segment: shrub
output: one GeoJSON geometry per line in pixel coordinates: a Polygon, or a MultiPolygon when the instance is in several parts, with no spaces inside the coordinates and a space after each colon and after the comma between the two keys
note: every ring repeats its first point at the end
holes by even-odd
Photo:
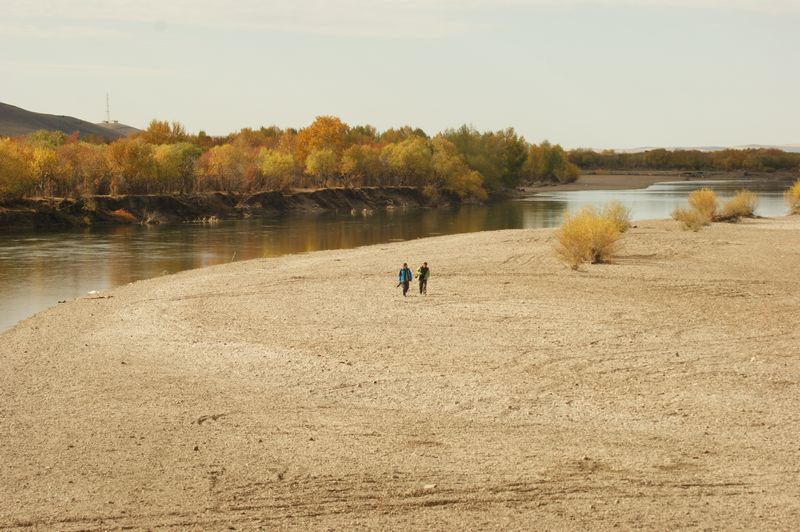
{"type": "Polygon", "coordinates": [[[704,225],[708,225],[711,221],[705,215],[694,209],[677,208],[673,211],[672,218],[682,223],[682,227],[686,230],[699,231],[704,225]]]}
{"type": "Polygon", "coordinates": [[[711,189],[705,188],[701,188],[690,193],[688,199],[690,209],[678,208],[673,211],[672,218],[682,223],[682,228],[697,231],[703,226],[708,225],[715,219],[718,206],[716,195],[711,189]]]}
{"type": "Polygon", "coordinates": [[[715,192],[708,188],[701,188],[690,193],[688,200],[690,207],[692,208],[705,217],[706,217],[709,223],[715,218],[718,208],[718,204],[715,192]]]}
{"type": "Polygon", "coordinates": [[[630,209],[625,207],[618,201],[612,201],[604,206],[601,212],[602,216],[612,221],[616,225],[617,229],[620,233],[624,233],[631,227],[630,216],[630,209]]]}
{"type": "Polygon", "coordinates": [[[575,215],[565,214],[564,224],[556,231],[556,252],[560,258],[573,269],[577,269],[583,262],[598,263],[608,262],[617,249],[617,242],[620,236],[620,232],[615,221],[598,212],[591,207],[586,207],[575,215]]]}
{"type": "Polygon", "coordinates": [[[791,214],[800,214],[800,179],[798,179],[792,186],[785,191],[785,198],[789,207],[791,214]]]}
{"type": "Polygon", "coordinates": [[[757,205],[758,199],[756,194],[748,190],[739,190],[732,199],[724,205],[718,218],[719,220],[736,221],[743,217],[749,218],[753,217],[757,205]]]}

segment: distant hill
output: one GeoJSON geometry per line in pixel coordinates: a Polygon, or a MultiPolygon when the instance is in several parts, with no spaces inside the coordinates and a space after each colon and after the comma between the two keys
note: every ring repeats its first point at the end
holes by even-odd
{"type": "Polygon", "coordinates": [[[73,117],[32,112],[18,107],[0,102],[0,136],[22,136],[38,130],[60,131],[69,134],[78,130],[80,137],[95,136],[112,140],[126,136],[139,131],[135,128],[117,123],[109,123],[95,124],[73,117]]]}
{"type": "Polygon", "coordinates": [[[776,145],[770,145],[750,144],[752,145],[730,146],[708,146],[686,147],[643,147],[627,149],[623,149],[613,150],[619,153],[639,153],[659,149],[665,149],[669,151],[690,150],[695,150],[705,152],[710,152],[719,151],[727,149],[743,150],[750,149],[776,149],[792,153],[800,153],[800,144],[776,145]]]}

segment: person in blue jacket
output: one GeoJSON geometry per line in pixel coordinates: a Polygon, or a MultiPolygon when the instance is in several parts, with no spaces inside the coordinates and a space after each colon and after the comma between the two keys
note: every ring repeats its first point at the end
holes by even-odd
{"type": "Polygon", "coordinates": [[[409,289],[410,283],[413,279],[413,275],[411,271],[408,267],[407,263],[403,263],[403,266],[398,275],[398,287],[402,285],[403,287],[403,296],[405,297],[409,289]]]}

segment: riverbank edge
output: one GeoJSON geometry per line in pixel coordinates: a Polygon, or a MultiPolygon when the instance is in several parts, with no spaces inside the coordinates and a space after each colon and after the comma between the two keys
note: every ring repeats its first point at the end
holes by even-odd
{"type": "Polygon", "coordinates": [[[191,222],[208,223],[223,219],[237,219],[261,216],[277,216],[299,212],[347,211],[352,212],[446,206],[464,203],[457,195],[446,191],[440,192],[435,200],[426,196],[419,187],[391,187],[333,188],[292,192],[268,191],[251,194],[225,193],[100,196],[89,196],[77,198],[30,198],[0,203],[0,230],[61,228],[113,224],[149,224],[191,222]]]}
{"type": "Polygon", "coordinates": [[[647,172],[599,170],[581,175],[576,181],[569,183],[534,183],[519,189],[516,193],[521,197],[527,197],[543,193],[575,191],[620,190],[645,189],[657,183],[676,182],[695,182],[725,180],[750,181],[756,182],[773,181],[789,181],[800,177],[799,172],[754,172],[732,171],[657,171],[647,172]]]}

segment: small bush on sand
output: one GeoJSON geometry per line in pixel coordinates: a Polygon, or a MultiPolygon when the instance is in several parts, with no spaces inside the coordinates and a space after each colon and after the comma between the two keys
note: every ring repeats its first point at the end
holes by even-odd
{"type": "Polygon", "coordinates": [[[705,217],[710,222],[714,219],[717,213],[718,205],[716,195],[713,190],[706,187],[690,192],[688,200],[690,207],[705,217]]]}
{"type": "Polygon", "coordinates": [[[697,232],[704,226],[710,224],[710,220],[704,215],[696,210],[692,209],[677,208],[673,211],[672,216],[674,220],[681,222],[683,229],[697,232]]]}
{"type": "Polygon", "coordinates": [[[785,198],[790,210],[790,214],[800,214],[800,179],[798,179],[792,186],[785,191],[785,198]]]}
{"type": "Polygon", "coordinates": [[[612,221],[616,226],[619,233],[624,233],[631,227],[630,216],[630,209],[625,207],[618,201],[612,201],[604,206],[601,212],[602,216],[612,221]]]}
{"type": "Polygon", "coordinates": [[[556,251],[559,257],[573,269],[577,269],[584,262],[596,263],[608,262],[615,252],[620,233],[616,222],[600,213],[591,207],[586,207],[575,215],[565,214],[564,224],[556,231],[556,251]]]}
{"type": "Polygon", "coordinates": [[[721,221],[738,221],[741,217],[749,218],[753,217],[757,205],[758,199],[756,194],[747,190],[739,190],[734,197],[725,204],[722,208],[720,214],[717,219],[721,221]]]}

